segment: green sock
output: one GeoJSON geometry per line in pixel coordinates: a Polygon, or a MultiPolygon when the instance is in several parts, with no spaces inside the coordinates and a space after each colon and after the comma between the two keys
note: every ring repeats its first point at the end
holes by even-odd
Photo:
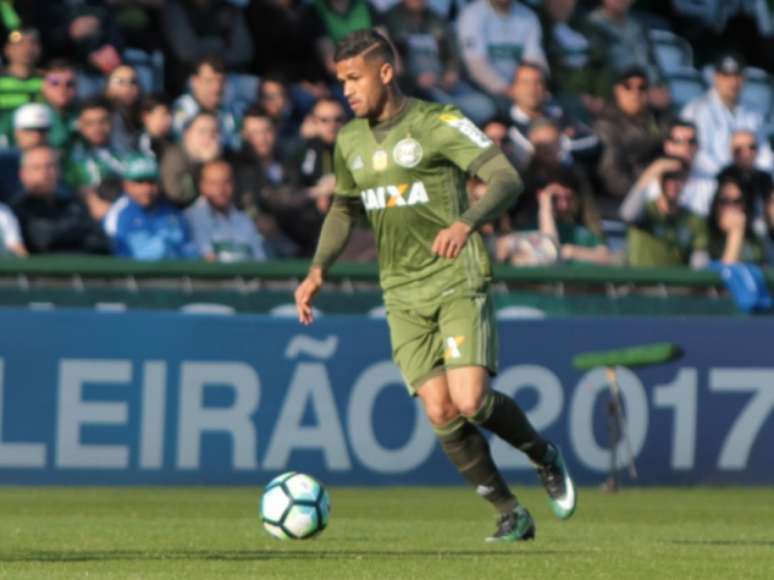
{"type": "Polygon", "coordinates": [[[513,399],[497,391],[489,390],[486,395],[478,412],[468,420],[489,430],[511,445],[527,454],[532,462],[538,464],[544,464],[549,458],[550,445],[535,430],[522,410],[513,399]]]}
{"type": "Polygon", "coordinates": [[[489,445],[486,439],[477,428],[460,416],[446,425],[434,429],[444,451],[466,481],[472,485],[480,496],[494,505],[495,509],[503,514],[512,511],[518,503],[515,497],[511,492],[491,457],[489,445]]]}

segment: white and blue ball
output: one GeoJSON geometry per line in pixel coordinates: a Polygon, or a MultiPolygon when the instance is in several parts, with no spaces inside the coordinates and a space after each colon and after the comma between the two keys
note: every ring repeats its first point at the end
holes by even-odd
{"type": "Polygon", "coordinates": [[[328,523],[330,508],[330,501],[327,491],[316,479],[306,474],[295,472],[286,472],[271,480],[264,490],[260,506],[260,514],[265,529],[273,536],[280,539],[310,539],[324,530],[328,523]]]}

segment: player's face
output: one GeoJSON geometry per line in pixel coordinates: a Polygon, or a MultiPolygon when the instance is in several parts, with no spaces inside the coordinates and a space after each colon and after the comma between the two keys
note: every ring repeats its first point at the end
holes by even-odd
{"type": "Polygon", "coordinates": [[[361,55],[336,63],[336,72],[338,80],[342,83],[344,94],[355,116],[362,118],[378,118],[386,101],[388,86],[394,77],[394,71],[392,65],[376,60],[367,60],[361,55]]]}
{"type": "Polygon", "coordinates": [[[209,165],[203,170],[199,184],[201,193],[210,203],[215,208],[222,211],[226,211],[231,205],[234,187],[231,167],[226,163],[215,163],[209,165]]]}
{"type": "Polygon", "coordinates": [[[723,101],[726,103],[737,103],[744,84],[744,77],[740,74],[728,74],[716,73],[714,78],[715,82],[715,88],[723,101]]]}
{"type": "Polygon", "coordinates": [[[94,108],[83,111],[79,119],[79,129],[81,134],[88,143],[97,146],[105,145],[109,139],[111,131],[111,122],[109,113],[106,109],[100,108],[94,108]]]}
{"type": "Polygon", "coordinates": [[[134,181],[124,180],[124,189],[127,195],[136,203],[142,207],[149,207],[157,198],[159,190],[157,182],[153,180],[134,181]]]}

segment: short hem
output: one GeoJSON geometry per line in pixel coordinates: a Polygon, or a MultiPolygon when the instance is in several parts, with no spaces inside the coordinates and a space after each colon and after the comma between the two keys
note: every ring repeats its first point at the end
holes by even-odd
{"type": "Polygon", "coordinates": [[[416,397],[421,386],[430,379],[442,374],[451,369],[457,368],[474,367],[480,367],[486,369],[490,378],[497,376],[497,371],[484,364],[468,363],[459,363],[457,364],[448,364],[437,366],[432,369],[407,385],[407,389],[412,397],[416,397]]]}

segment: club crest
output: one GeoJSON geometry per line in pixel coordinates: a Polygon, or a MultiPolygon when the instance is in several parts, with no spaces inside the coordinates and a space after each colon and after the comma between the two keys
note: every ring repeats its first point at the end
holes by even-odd
{"type": "Polygon", "coordinates": [[[393,159],[396,164],[402,167],[408,168],[412,168],[418,165],[421,160],[423,155],[423,151],[419,142],[409,137],[398,142],[393,149],[393,159]]]}

